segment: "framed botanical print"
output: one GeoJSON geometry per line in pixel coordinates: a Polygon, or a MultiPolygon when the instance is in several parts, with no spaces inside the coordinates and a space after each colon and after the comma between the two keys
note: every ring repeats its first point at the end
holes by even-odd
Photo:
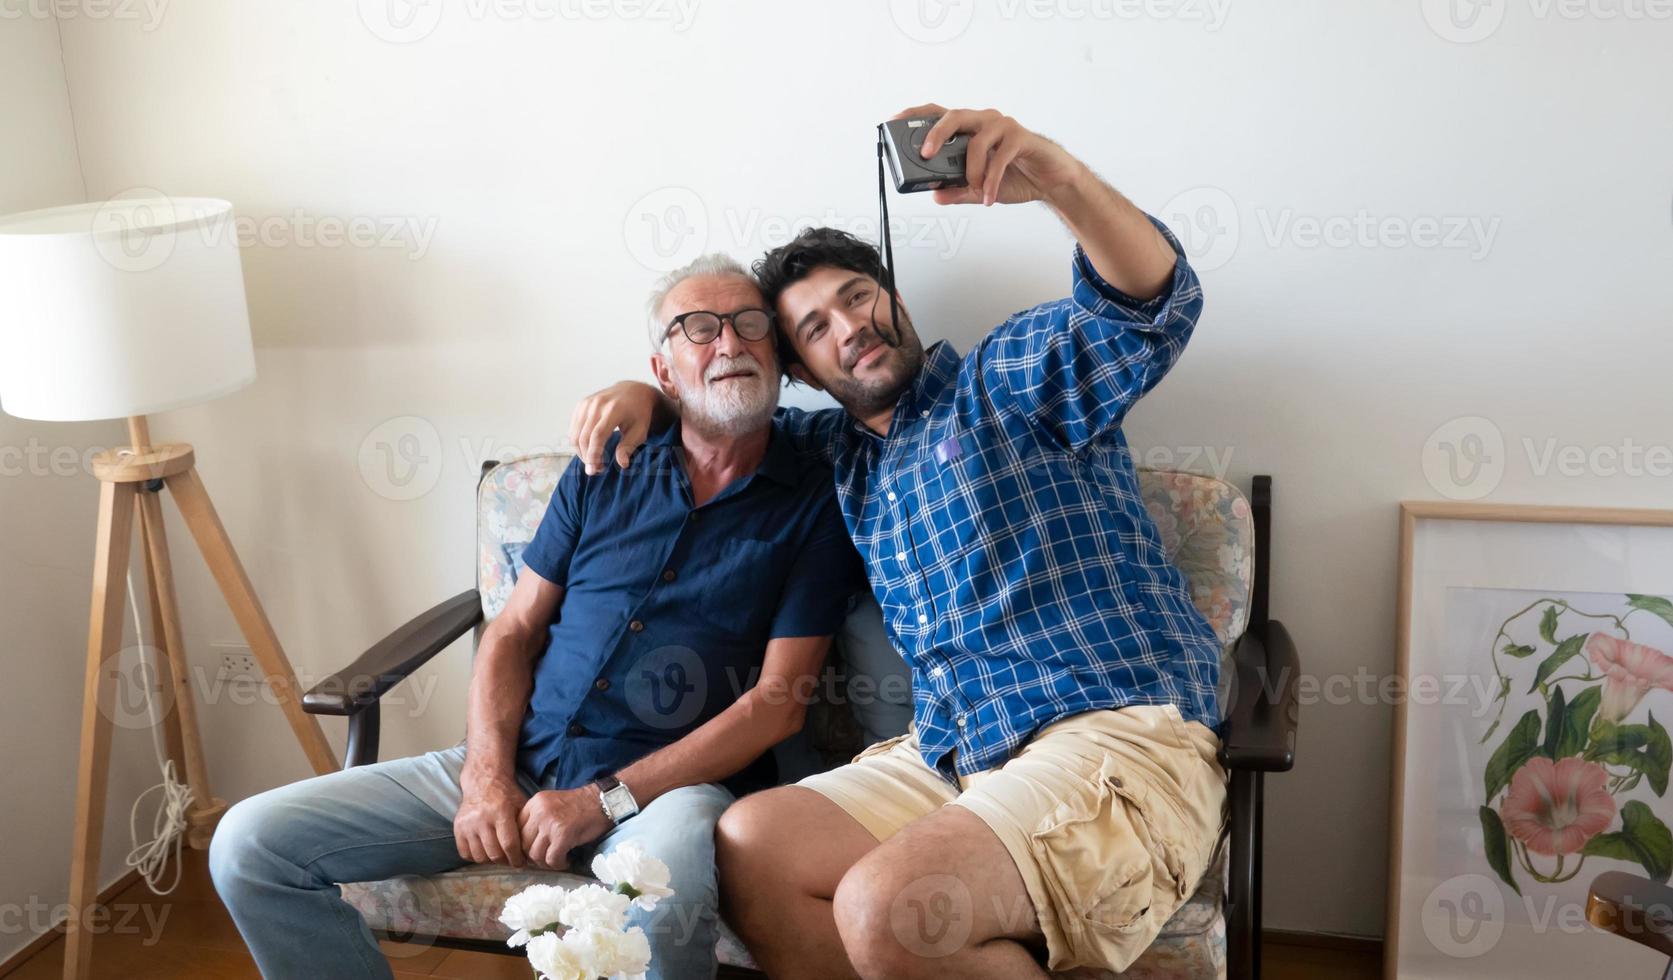
{"type": "Polygon", "coordinates": [[[1667,967],[1666,957],[1590,926],[1584,916],[1589,883],[1601,872],[1626,871],[1666,883],[1673,869],[1673,797],[1669,797],[1673,716],[1673,511],[1410,502],[1402,504],[1397,641],[1400,697],[1396,701],[1391,859],[1386,976],[1403,978],[1656,977],[1667,967]]]}

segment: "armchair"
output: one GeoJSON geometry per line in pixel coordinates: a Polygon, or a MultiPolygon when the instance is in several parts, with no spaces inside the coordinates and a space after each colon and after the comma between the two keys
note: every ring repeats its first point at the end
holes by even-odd
{"type": "MultiPolygon", "coordinates": [[[[1222,705],[1228,707],[1219,757],[1230,775],[1228,829],[1200,889],[1172,916],[1153,946],[1121,976],[1131,978],[1260,977],[1261,811],[1265,774],[1292,768],[1298,717],[1299,656],[1287,630],[1268,615],[1271,477],[1254,476],[1250,499],[1224,481],[1187,473],[1140,470],[1141,491],[1166,547],[1191,584],[1193,599],[1215,628],[1223,644],[1222,705]]],[[[484,464],[478,491],[478,587],[459,593],[414,618],[304,695],[304,707],[309,713],[346,717],[349,734],[345,768],[377,761],[380,698],[443,649],[496,616],[508,598],[522,548],[531,538],[568,455],[546,454],[484,464]]],[[[584,879],[574,874],[471,865],[442,875],[342,884],[343,894],[379,935],[452,947],[521,955],[503,944],[508,933],[496,919],[506,897],[537,881],[570,886],[584,879]]],[[[813,745],[826,760],[841,761],[862,749],[861,731],[839,697],[809,709],[813,745]]],[[[758,977],[747,951],[724,927],[718,950],[723,976],[758,977]]],[[[853,626],[857,617],[876,614],[873,604],[852,616],[836,655],[876,661],[839,648],[869,633],[853,626]]],[[[1115,975],[1083,970],[1061,976],[1097,980],[1115,975]]]]}

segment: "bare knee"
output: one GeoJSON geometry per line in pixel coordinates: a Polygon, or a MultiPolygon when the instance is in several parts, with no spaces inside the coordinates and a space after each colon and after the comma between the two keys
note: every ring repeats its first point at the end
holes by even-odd
{"type": "Polygon", "coordinates": [[[805,787],[785,786],[746,796],[726,811],[716,828],[716,851],[724,902],[744,901],[770,907],[783,901],[809,898],[829,902],[841,878],[862,856],[877,846],[877,841],[843,810],[827,798],[805,787]]]}
{"type": "Polygon", "coordinates": [[[771,789],[744,797],[728,808],[717,824],[715,834],[716,860],[723,890],[737,896],[781,892],[792,880],[796,862],[788,860],[785,848],[791,844],[795,818],[792,799],[788,805],[782,798],[783,789],[771,789]]]}
{"type": "Polygon", "coordinates": [[[885,853],[861,860],[840,880],[832,904],[838,931],[852,966],[861,977],[905,980],[937,973],[938,959],[959,948],[968,935],[970,919],[967,909],[962,915],[943,882],[904,878],[891,867],[885,853]]]}
{"type": "Polygon", "coordinates": [[[779,788],[751,794],[733,803],[722,815],[716,826],[717,852],[723,852],[734,859],[748,860],[780,846],[791,816],[779,788]]]}

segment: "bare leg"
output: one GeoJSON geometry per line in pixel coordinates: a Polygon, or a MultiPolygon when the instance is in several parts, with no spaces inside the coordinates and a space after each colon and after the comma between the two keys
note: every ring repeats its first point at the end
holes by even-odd
{"type": "Polygon", "coordinates": [[[915,821],[861,857],[843,877],[833,901],[836,922],[848,956],[860,977],[868,979],[907,980],[914,978],[995,978],[1001,980],[1047,977],[1032,953],[1044,947],[1038,919],[1020,873],[1000,840],[978,816],[954,804],[915,821]]]}
{"type": "Polygon", "coordinates": [[[721,818],[716,835],[716,853],[720,876],[723,914],[770,978],[786,978],[855,978],[837,930],[832,903],[839,883],[856,862],[879,845],[875,838],[838,805],[811,788],[788,786],[751,794],[732,806],[721,818]]]}

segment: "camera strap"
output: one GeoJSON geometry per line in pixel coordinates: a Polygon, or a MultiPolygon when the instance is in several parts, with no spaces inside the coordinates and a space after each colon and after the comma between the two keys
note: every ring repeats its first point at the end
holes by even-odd
{"type": "Polygon", "coordinates": [[[877,171],[878,181],[880,266],[879,285],[888,292],[890,300],[891,327],[885,331],[875,318],[876,302],[875,297],[872,312],[873,327],[882,341],[892,347],[899,347],[899,335],[894,325],[899,323],[899,314],[895,270],[887,202],[887,181],[885,171],[885,126],[880,123],[877,127],[877,171]]]}

